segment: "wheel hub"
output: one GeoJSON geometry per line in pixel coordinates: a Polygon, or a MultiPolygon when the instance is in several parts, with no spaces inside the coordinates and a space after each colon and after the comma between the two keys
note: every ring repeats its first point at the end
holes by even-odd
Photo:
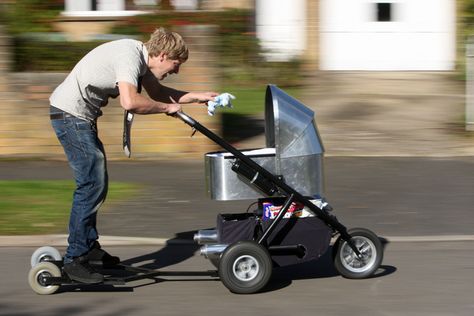
{"type": "Polygon", "coordinates": [[[236,259],[233,265],[233,272],[236,278],[242,281],[248,282],[254,279],[258,274],[260,268],[257,260],[253,257],[248,255],[244,255],[236,259]]]}
{"type": "Polygon", "coordinates": [[[364,237],[358,236],[353,238],[353,242],[359,251],[361,255],[359,258],[347,243],[341,252],[342,260],[343,265],[348,269],[352,271],[358,272],[362,272],[367,270],[371,268],[375,261],[376,255],[375,251],[376,251],[375,247],[371,241],[364,237]]]}
{"type": "Polygon", "coordinates": [[[55,259],[51,256],[46,254],[41,256],[40,255],[39,262],[41,262],[53,261],[55,259]]]}
{"type": "Polygon", "coordinates": [[[40,271],[38,274],[37,278],[38,284],[42,285],[40,286],[46,287],[50,285],[48,281],[47,283],[47,279],[52,277],[51,273],[50,273],[46,271],[40,271]]]}

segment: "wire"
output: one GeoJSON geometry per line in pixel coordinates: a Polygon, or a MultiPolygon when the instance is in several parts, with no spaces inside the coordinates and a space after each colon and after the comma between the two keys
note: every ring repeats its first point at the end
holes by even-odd
{"type": "Polygon", "coordinates": [[[254,205],[259,203],[257,202],[259,201],[255,202],[254,202],[249,205],[247,209],[246,213],[249,213],[250,208],[254,205]]]}

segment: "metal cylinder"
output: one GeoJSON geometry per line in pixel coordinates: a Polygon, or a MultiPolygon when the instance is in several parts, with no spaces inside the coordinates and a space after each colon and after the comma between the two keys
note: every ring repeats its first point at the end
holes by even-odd
{"type": "Polygon", "coordinates": [[[204,256],[205,258],[210,259],[215,259],[220,257],[220,256],[225,250],[228,246],[228,244],[207,244],[209,245],[204,245],[200,250],[200,254],[204,256]]]}
{"type": "Polygon", "coordinates": [[[217,230],[213,229],[215,230],[199,230],[194,236],[194,241],[201,245],[206,244],[217,243],[218,238],[217,231],[217,230]]]}

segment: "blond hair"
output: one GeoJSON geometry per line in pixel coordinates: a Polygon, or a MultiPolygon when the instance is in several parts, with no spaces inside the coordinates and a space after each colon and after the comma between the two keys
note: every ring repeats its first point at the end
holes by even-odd
{"type": "Polygon", "coordinates": [[[171,32],[162,27],[160,27],[154,31],[151,35],[149,40],[145,44],[149,55],[153,57],[157,56],[161,53],[165,53],[170,59],[174,60],[178,60],[181,62],[185,62],[188,58],[189,52],[186,44],[183,39],[179,34],[175,32],[171,32]]]}

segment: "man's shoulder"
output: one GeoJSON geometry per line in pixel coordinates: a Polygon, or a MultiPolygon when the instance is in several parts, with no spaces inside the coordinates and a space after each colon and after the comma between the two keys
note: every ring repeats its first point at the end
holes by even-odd
{"type": "Polygon", "coordinates": [[[88,64],[96,62],[102,63],[115,62],[120,62],[123,60],[127,61],[127,60],[131,61],[136,59],[140,60],[143,53],[143,43],[137,40],[133,39],[120,39],[118,40],[110,41],[102,44],[98,46],[88,53],[83,59],[85,60],[82,62],[88,64]],[[111,58],[112,55],[115,58],[111,58]]]}
{"type": "Polygon", "coordinates": [[[122,44],[125,45],[138,46],[144,44],[140,41],[135,39],[129,38],[122,38],[124,39],[119,39],[109,42],[112,43],[122,44]]]}
{"type": "Polygon", "coordinates": [[[107,49],[107,52],[115,56],[120,59],[137,59],[135,58],[141,59],[144,51],[144,44],[138,40],[132,39],[122,39],[111,42],[112,45],[107,49]]]}
{"type": "Polygon", "coordinates": [[[143,42],[133,39],[119,39],[113,41],[107,42],[97,47],[98,48],[104,50],[119,50],[115,52],[117,52],[125,50],[129,48],[133,50],[138,48],[139,49],[143,46],[143,42]]]}

